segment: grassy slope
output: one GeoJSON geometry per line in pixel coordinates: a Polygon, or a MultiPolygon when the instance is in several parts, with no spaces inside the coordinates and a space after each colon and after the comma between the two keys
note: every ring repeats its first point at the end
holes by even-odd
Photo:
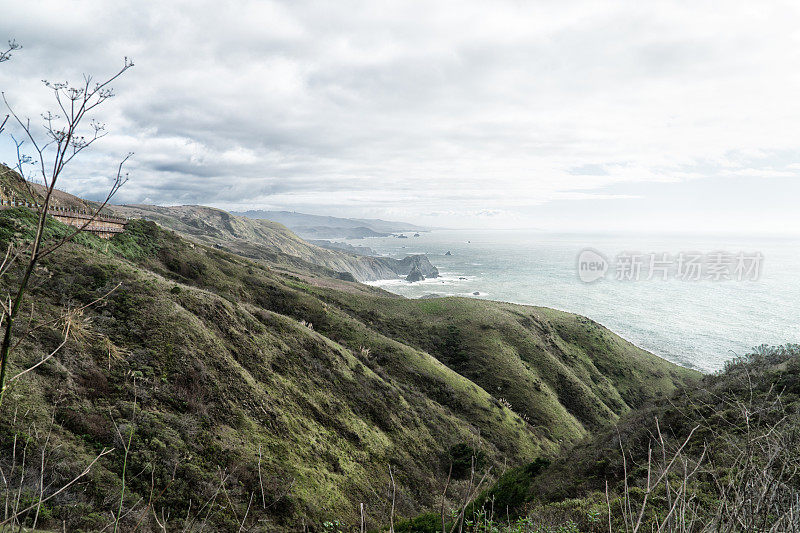
{"type": "Polygon", "coordinates": [[[6,201],[14,199],[17,200],[22,200],[26,202],[32,202],[38,199],[33,193],[28,185],[17,171],[5,165],[0,163],[0,196],[6,201]]]}
{"type": "Polygon", "coordinates": [[[353,299],[332,290],[320,294],[376,330],[432,354],[447,365],[500,398],[507,400],[515,411],[526,416],[539,434],[553,442],[573,442],[593,430],[605,425],[630,409],[657,398],[668,396],[676,385],[699,374],[667,362],[634,346],[595,322],[580,316],[551,309],[464,298],[444,298],[421,300],[392,299],[376,296],[353,299]]]}
{"type": "MultiPolygon", "coordinates": [[[[754,425],[766,423],[768,418],[765,408],[768,397],[781,393],[780,416],[796,418],[800,411],[800,347],[794,346],[787,351],[780,349],[767,358],[756,356],[747,361],[740,361],[729,364],[725,371],[708,376],[683,388],[666,401],[645,406],[621,420],[617,428],[604,430],[565,453],[532,484],[533,491],[541,501],[555,501],[582,496],[603,489],[606,478],[610,480],[612,489],[619,491],[624,478],[620,442],[621,438],[632,465],[640,465],[646,462],[648,446],[656,447],[652,439],[657,433],[656,418],[669,441],[682,442],[695,426],[697,429],[687,449],[697,451],[705,445],[709,447],[710,463],[714,463],[714,455],[725,452],[721,443],[741,430],[742,421],[738,420],[743,405],[750,405],[754,425]]],[[[633,473],[633,479],[639,481],[646,472],[640,471],[633,473]]]]}
{"type": "MultiPolygon", "coordinates": [[[[744,465],[737,461],[739,454],[752,450],[749,467],[760,474],[767,461],[773,460],[771,490],[797,494],[800,489],[800,480],[795,469],[800,448],[800,346],[759,349],[756,353],[731,363],[722,372],[688,383],[665,401],[648,404],[627,414],[613,427],[596,432],[560,454],[552,462],[537,460],[510,470],[476,500],[470,510],[491,506],[513,516],[527,514],[532,523],[564,524],[571,520],[585,530],[596,530],[598,523],[607,524],[606,482],[608,486],[615,530],[625,530],[619,510],[627,481],[633,502],[641,502],[648,475],[647,462],[651,449],[657,465],[662,459],[659,429],[667,448],[667,461],[685,441],[684,456],[694,461],[702,457],[702,466],[688,490],[696,507],[697,523],[707,525],[715,518],[723,496],[716,482],[727,483],[744,465]],[[771,448],[766,442],[781,442],[771,448]]],[[[644,517],[645,529],[667,514],[670,507],[660,484],[652,495],[644,517]]],[[[440,531],[438,514],[420,516],[401,525],[399,531],[440,531]]],[[[742,482],[751,484],[736,490],[753,491],[753,506],[764,496],[760,489],[761,478],[747,473],[742,482]]],[[[679,460],[670,477],[674,491],[682,484],[683,462],[679,460]]],[[[786,512],[789,502],[781,500],[781,508],[766,507],[764,520],[769,523],[777,511],[786,512]]],[[[633,503],[634,512],[639,513],[638,503],[633,503]]]]}
{"type": "MultiPolygon", "coordinates": [[[[432,503],[438,477],[446,476],[447,449],[458,443],[478,444],[493,462],[527,460],[543,452],[522,421],[480,389],[428,355],[381,336],[300,291],[304,282],[272,274],[268,269],[226,253],[197,247],[164,233],[151,224],[134,225],[125,241],[106,243],[84,236],[84,246],[73,246],[47,265],[51,276],[34,292],[41,317],[54,317],[63,303],[83,304],[120,282],[124,282],[100,311],[89,313],[91,334],[70,342],[59,358],[42,366],[36,377],[13,388],[8,404],[43,414],[58,398],[57,422],[63,425],[58,442],[85,459],[104,446],[116,446],[112,421],[130,418],[136,376],[138,400],[135,448],[130,467],[136,472],[153,460],[162,487],[177,464],[177,478],[163,499],[181,514],[189,501],[213,490],[217,464],[231,473],[239,515],[243,513],[249,491],[256,491],[257,445],[262,445],[264,475],[275,499],[291,486],[291,492],[264,513],[271,520],[293,524],[298,515],[315,521],[334,516],[353,520],[359,501],[376,502],[370,516],[383,517],[389,464],[398,470],[398,512],[411,515],[432,503]],[[268,310],[272,307],[301,313],[322,323],[331,314],[330,324],[366,341],[374,348],[370,355],[346,347],[284,315],[268,310]],[[121,254],[148,268],[144,270],[114,255],[121,254]]],[[[119,487],[120,457],[117,453],[95,475],[94,489],[103,494],[119,487]]],[[[57,340],[57,331],[50,331],[23,345],[21,363],[38,360],[57,340]]],[[[149,479],[136,481],[129,487],[131,498],[147,494],[149,479]]],[[[97,499],[85,503],[96,509],[97,499]]]]}
{"type": "MultiPolygon", "coordinates": [[[[129,472],[153,470],[157,488],[168,487],[160,501],[182,517],[188,504],[213,494],[219,469],[228,474],[232,506],[213,515],[217,528],[231,527],[234,512],[242,516],[250,493],[260,493],[257,474],[258,450],[261,445],[268,510],[253,509],[251,518],[266,520],[270,527],[295,527],[299,516],[315,522],[334,516],[354,521],[359,502],[366,502],[372,524],[387,518],[388,464],[397,469],[399,515],[414,515],[435,503],[449,464],[448,449],[466,443],[485,452],[489,465],[518,464],[555,453],[559,439],[572,440],[620,412],[639,394],[652,397],[690,376],[583,319],[555,311],[464,299],[413,301],[394,298],[352,282],[291,275],[222,251],[190,243],[147,222],[133,222],[126,233],[108,242],[86,235],[52,258],[32,295],[40,321],[57,315],[64,306],[82,305],[122,282],[103,307],[86,311],[84,334],[75,335],[60,355],[14,386],[3,409],[29,409],[43,421],[55,405],[60,460],[65,472],[73,471],[105,446],[119,446],[112,421],[131,421],[134,394],[137,398],[136,430],[129,472]],[[500,395],[509,399],[514,412],[496,400],[500,395]],[[529,425],[515,411],[530,417],[529,425]]],[[[52,501],[51,516],[89,527],[102,520],[93,512],[106,512],[120,486],[121,454],[117,452],[104,459],[82,494],[52,501]]],[[[17,365],[35,361],[60,342],[57,329],[46,327],[22,344],[17,365]]],[[[27,230],[31,216],[24,209],[0,212],[0,241],[27,230]]],[[[150,491],[149,475],[129,480],[130,502],[150,491]]],[[[10,446],[10,416],[1,417],[4,451],[10,446]]],[[[52,232],[65,232],[63,225],[52,223],[52,232]]]]}
{"type": "Polygon", "coordinates": [[[234,216],[222,210],[201,206],[181,206],[165,207],[139,205],[135,206],[113,206],[114,212],[126,217],[145,217],[190,238],[222,247],[240,255],[273,263],[281,263],[296,270],[304,268],[298,261],[315,266],[319,275],[335,275],[339,273],[349,273],[359,280],[368,280],[394,278],[398,275],[385,265],[385,260],[353,254],[345,251],[325,249],[308,243],[280,224],[267,220],[256,220],[234,216]]]}

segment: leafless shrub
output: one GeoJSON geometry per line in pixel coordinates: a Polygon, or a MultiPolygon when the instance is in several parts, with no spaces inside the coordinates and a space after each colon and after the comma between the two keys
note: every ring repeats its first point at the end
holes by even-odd
{"type": "Polygon", "coordinates": [[[55,467],[52,463],[63,459],[52,442],[51,437],[56,426],[54,412],[43,425],[29,418],[29,412],[19,413],[15,411],[10,424],[15,430],[12,437],[11,456],[0,461],[0,477],[2,484],[0,491],[4,512],[0,518],[0,530],[4,531],[7,526],[21,529],[28,523],[34,530],[39,523],[42,505],[64,493],[69,489],[83,480],[101,458],[114,451],[105,447],[77,474],[67,475],[61,474],[53,475],[55,467]]]}
{"type": "MultiPolygon", "coordinates": [[[[679,445],[670,444],[656,419],[655,450],[648,448],[647,475],[643,486],[629,486],[629,473],[624,449],[625,482],[620,508],[625,530],[633,533],[647,529],[662,532],[771,532],[800,531],[800,425],[796,415],[783,403],[782,393],[773,386],[764,394],[756,391],[746,367],[743,378],[747,381],[743,391],[717,393],[706,391],[729,415],[711,420],[707,417],[698,418],[699,423],[679,445]],[[701,446],[689,446],[696,431],[701,427],[708,440],[701,446]],[[660,501],[656,505],[651,498],[657,491],[660,501]]],[[[709,405],[692,404],[691,409],[708,413],[709,405]]],[[[615,512],[608,498],[609,517],[615,512]]]]}
{"type": "Polygon", "coordinates": [[[788,413],[782,401],[782,394],[771,388],[765,399],[755,400],[750,383],[750,396],[744,400],[740,398],[726,399],[729,405],[739,412],[739,432],[727,432],[720,437],[728,453],[727,460],[718,462],[710,469],[720,503],[713,520],[714,531],[752,531],[779,532],[800,530],[800,438],[796,416],[788,413]]]}
{"type": "Polygon", "coordinates": [[[117,168],[109,192],[101,205],[84,224],[52,243],[44,243],[44,231],[55,188],[64,170],[74,158],[101,138],[106,135],[105,126],[90,118],[92,111],[115,95],[110,84],[134,65],[129,59],[125,58],[123,68],[103,82],[94,82],[92,76],[85,76],[82,84],[75,86],[65,83],[43,82],[53,93],[59,113],[47,112],[42,115],[43,123],[41,131],[31,124],[30,119],[23,119],[14,110],[3,92],[2,97],[11,115],[26,137],[25,141],[15,141],[18,155],[17,169],[25,179],[25,165],[29,163],[37,166],[36,174],[45,187],[41,205],[37,205],[38,215],[34,239],[29,243],[10,243],[0,272],[5,273],[15,263],[22,264],[22,273],[15,287],[10,288],[8,296],[4,299],[0,321],[2,340],[0,344],[0,407],[7,387],[6,379],[13,347],[12,337],[15,323],[21,311],[22,304],[40,261],[60,248],[91,223],[128,178],[123,172],[123,166],[131,154],[124,158],[117,168]],[[28,141],[36,157],[23,154],[22,147],[28,141]]]}
{"type": "MultiPolygon", "coordinates": [[[[106,299],[113,290],[84,306],[66,309],[54,320],[38,320],[35,301],[31,301],[29,317],[24,321],[23,313],[28,314],[27,295],[35,284],[35,277],[49,274],[42,269],[41,261],[67,243],[78,233],[90,225],[126,180],[123,167],[130,154],[123,159],[112,176],[112,183],[106,198],[83,225],[50,242],[45,240],[45,230],[55,188],[64,171],[77,156],[106,134],[104,126],[91,118],[92,111],[114,96],[110,84],[134,65],[126,58],[122,68],[103,82],[94,82],[91,76],[85,76],[81,84],[73,87],[67,83],[44,83],[52,92],[59,111],[44,113],[41,129],[32,125],[30,119],[19,117],[3,92],[2,97],[9,113],[0,123],[1,132],[11,116],[24,137],[21,141],[13,138],[17,151],[17,170],[27,180],[26,167],[32,165],[37,169],[35,175],[44,186],[44,192],[40,197],[26,182],[31,197],[39,199],[34,238],[9,243],[0,266],[0,276],[4,276],[7,293],[0,303],[0,408],[5,407],[3,401],[10,386],[54,357],[70,339],[80,340],[95,336],[83,311],[106,299]],[[22,341],[40,328],[61,328],[61,343],[37,362],[21,364],[22,369],[11,375],[12,356],[22,341]],[[7,275],[15,267],[20,275],[12,279],[7,275]],[[33,155],[24,154],[26,146],[33,155]]],[[[40,524],[43,504],[63,494],[76,484],[83,481],[100,459],[114,450],[105,448],[84,466],[77,475],[65,476],[57,472],[48,459],[55,451],[50,438],[56,424],[52,416],[46,430],[27,412],[19,413],[15,406],[13,418],[4,420],[12,435],[11,458],[0,460],[4,508],[0,526],[36,526],[40,524]]],[[[9,60],[13,52],[21,48],[15,41],[9,41],[8,49],[0,52],[0,63],[9,60]]],[[[120,516],[118,512],[115,516],[115,525],[119,523],[120,516]]]]}
{"type": "MultiPolygon", "coordinates": [[[[629,475],[624,444],[620,438],[620,445],[623,459],[624,479],[624,491],[620,503],[620,511],[626,531],[636,533],[645,529],[657,531],[682,532],[693,531],[692,527],[696,518],[697,506],[691,484],[703,462],[705,451],[697,458],[693,458],[684,452],[698,426],[692,429],[689,434],[675,450],[671,450],[666,442],[656,418],[656,440],[658,447],[654,458],[652,445],[648,445],[647,473],[644,487],[633,487],[628,484],[629,475]],[[651,498],[656,491],[661,491],[663,486],[660,496],[666,499],[666,508],[663,514],[653,513],[654,518],[647,518],[653,504],[651,498]],[[674,479],[678,473],[678,482],[674,479]]],[[[613,514],[609,498],[606,493],[609,517],[613,514]]]]}

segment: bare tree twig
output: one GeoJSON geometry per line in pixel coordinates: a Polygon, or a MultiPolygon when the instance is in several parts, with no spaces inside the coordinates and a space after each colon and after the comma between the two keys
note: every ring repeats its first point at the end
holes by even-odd
{"type": "MultiPolygon", "coordinates": [[[[89,112],[115,95],[108,85],[133,66],[132,61],[125,57],[123,68],[102,83],[91,84],[92,76],[85,76],[83,87],[72,87],[66,83],[51,83],[45,81],[45,85],[53,91],[57,103],[64,115],[60,117],[49,112],[44,114],[44,140],[39,140],[34,132],[29,119],[23,120],[14,110],[3,92],[2,97],[10,114],[25,133],[38,157],[37,161],[41,178],[45,187],[42,204],[40,205],[34,238],[30,246],[27,263],[14,295],[4,309],[0,322],[3,329],[2,342],[0,346],[0,407],[7,387],[6,381],[12,344],[13,327],[33,274],[39,262],[89,226],[127,179],[122,172],[123,166],[132,154],[127,155],[119,165],[106,199],[84,224],[48,248],[43,247],[44,234],[49,210],[56,184],[65,167],[81,152],[105,135],[104,126],[94,121],[90,122],[91,133],[88,138],[79,132],[80,127],[89,112]]],[[[27,161],[20,151],[23,142],[15,142],[18,150],[18,168],[22,170],[22,164],[27,161]]]]}
{"type": "Polygon", "coordinates": [[[81,473],[59,489],[43,499],[14,514],[10,517],[0,522],[1,526],[35,508],[36,506],[49,500],[68,489],[71,486],[90,472],[92,468],[102,457],[111,453],[114,449],[106,449],[104,448],[85,468],[81,473]]]}

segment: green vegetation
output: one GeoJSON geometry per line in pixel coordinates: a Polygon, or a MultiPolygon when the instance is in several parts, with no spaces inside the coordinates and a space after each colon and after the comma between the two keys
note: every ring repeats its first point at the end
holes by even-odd
{"type": "Polygon", "coordinates": [[[315,290],[325,301],[340,307],[375,330],[433,355],[446,365],[488,391],[503,404],[522,416],[540,437],[557,446],[580,439],[591,431],[608,424],[630,410],[656,398],[669,396],[676,386],[700,374],[671,364],[629,343],[588,318],[549,309],[466,298],[440,298],[429,300],[386,299],[380,296],[365,295],[356,299],[335,290],[315,290]]]}
{"type": "Polygon", "coordinates": [[[29,202],[35,202],[39,200],[31,190],[27,183],[20,175],[17,171],[1,163],[0,164],[0,184],[3,184],[0,188],[0,197],[7,201],[14,200],[29,202]]]}
{"type": "MultiPolygon", "coordinates": [[[[573,526],[575,531],[609,531],[636,531],[654,530],[669,531],[790,531],[798,527],[798,499],[800,483],[800,345],[773,348],[761,347],[750,355],[731,361],[723,371],[686,386],[667,401],[649,405],[622,418],[615,427],[601,431],[562,453],[552,462],[538,460],[505,473],[467,507],[465,530],[478,532],[511,531],[538,532],[573,526]]],[[[402,524],[402,531],[441,532],[441,515],[427,514],[402,524]]]]}
{"type": "Polygon", "coordinates": [[[340,250],[331,250],[312,245],[300,238],[282,225],[268,220],[254,220],[234,216],[222,210],[201,206],[185,206],[163,207],[138,205],[134,206],[114,206],[110,209],[116,214],[133,218],[148,218],[186,238],[200,243],[229,251],[241,256],[266,262],[273,266],[296,274],[329,277],[347,281],[384,279],[397,276],[401,272],[408,273],[412,263],[409,259],[399,260],[362,256],[340,250]]]}
{"type": "MultiPolygon", "coordinates": [[[[507,468],[556,455],[559,450],[646,401],[663,397],[696,375],[637,349],[590,320],[546,309],[464,299],[407,300],[296,264],[259,262],[190,241],[151,222],[133,220],[124,233],[108,241],[85,234],[44,261],[26,303],[35,333],[22,339],[16,369],[32,366],[61,343],[67,322],[72,332],[63,350],[11,385],[0,415],[0,449],[4,470],[21,457],[45,457],[44,474],[54,488],[75,476],[103,450],[116,449],[100,458],[78,486],[49,500],[38,523],[90,530],[107,526],[109,511],[119,506],[125,470],[122,530],[129,530],[140,520],[154,528],[153,508],[175,527],[192,520],[218,530],[238,529],[243,519],[266,530],[296,530],[297,524],[358,523],[361,502],[370,528],[388,523],[392,505],[389,466],[396,480],[395,517],[410,517],[439,508],[443,486],[452,472],[447,507],[457,508],[469,483],[472,464],[488,481],[507,468]],[[112,290],[99,305],[82,308],[112,290]]],[[[31,212],[18,209],[0,211],[0,246],[30,231],[31,212]]],[[[54,220],[47,226],[50,240],[68,230],[54,220]]],[[[12,268],[1,282],[12,285],[19,273],[12,268]]],[[[510,487],[519,482],[503,476],[510,487]]]]}

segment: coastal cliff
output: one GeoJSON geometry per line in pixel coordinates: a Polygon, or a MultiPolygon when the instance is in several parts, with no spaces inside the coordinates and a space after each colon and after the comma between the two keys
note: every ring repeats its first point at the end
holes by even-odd
{"type": "Polygon", "coordinates": [[[265,219],[252,219],[241,216],[236,216],[222,210],[203,206],[180,206],[166,207],[143,205],[113,206],[112,211],[123,216],[151,220],[190,239],[214,245],[250,258],[277,261],[281,256],[287,265],[294,264],[299,260],[321,267],[326,274],[345,273],[362,282],[405,277],[416,264],[427,277],[438,277],[438,271],[424,255],[409,256],[400,260],[391,258],[367,256],[343,250],[323,248],[305,241],[281,224],[265,219]]]}

